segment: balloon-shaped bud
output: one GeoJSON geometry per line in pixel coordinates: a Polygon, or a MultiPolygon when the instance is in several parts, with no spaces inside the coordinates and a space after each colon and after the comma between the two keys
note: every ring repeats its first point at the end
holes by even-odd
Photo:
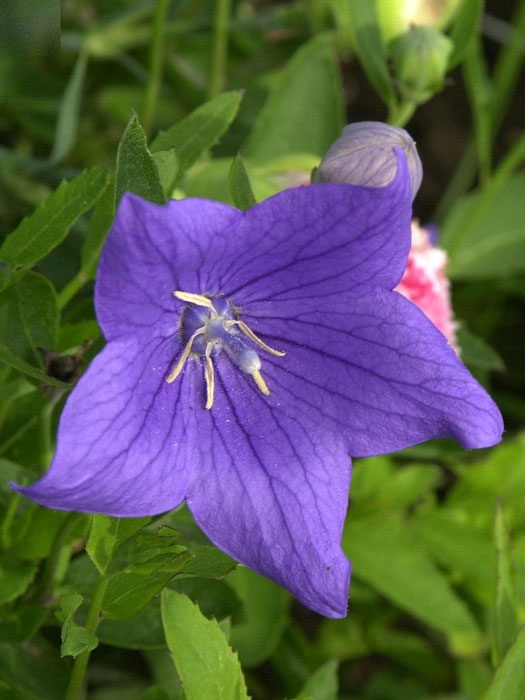
{"type": "Polygon", "coordinates": [[[426,101],[442,88],[453,46],[452,40],[437,29],[420,26],[411,29],[391,42],[389,48],[394,73],[399,83],[399,89],[405,99],[419,103],[426,101]]]}
{"type": "Polygon", "coordinates": [[[413,140],[404,129],[380,122],[366,121],[347,125],[343,130],[342,134],[331,146],[313,176],[313,181],[317,183],[330,182],[376,187],[385,187],[394,179],[399,162],[394,148],[403,148],[407,158],[413,199],[419,188],[422,178],[422,165],[413,140]]]}

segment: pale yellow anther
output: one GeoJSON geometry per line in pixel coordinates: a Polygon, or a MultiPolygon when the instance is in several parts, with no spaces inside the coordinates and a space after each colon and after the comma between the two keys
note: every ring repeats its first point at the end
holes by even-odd
{"type": "Polygon", "coordinates": [[[205,354],[206,360],[205,375],[207,390],[207,399],[205,407],[208,411],[212,408],[214,400],[214,389],[215,385],[214,374],[214,369],[213,362],[211,358],[211,352],[214,346],[210,343],[208,343],[205,354]]]}
{"type": "Polygon", "coordinates": [[[234,321],[226,321],[225,326],[227,329],[233,325],[237,325],[243,333],[262,348],[271,354],[278,356],[285,356],[287,352],[276,350],[272,348],[259,338],[253,331],[250,327],[241,320],[234,321]]]}
{"type": "Polygon", "coordinates": [[[262,376],[258,370],[252,373],[252,375],[260,391],[265,395],[269,395],[271,393],[270,392],[262,376]]]}
{"type": "Polygon", "coordinates": [[[172,383],[178,376],[182,370],[191,350],[194,341],[196,337],[204,333],[206,329],[202,327],[195,332],[190,338],[184,349],[184,350],[175,367],[166,380],[168,383],[172,383]]]}
{"type": "Polygon", "coordinates": [[[183,301],[205,307],[211,309],[215,312],[211,299],[202,295],[198,294],[189,293],[181,291],[174,291],[173,293],[175,297],[183,301]]]}

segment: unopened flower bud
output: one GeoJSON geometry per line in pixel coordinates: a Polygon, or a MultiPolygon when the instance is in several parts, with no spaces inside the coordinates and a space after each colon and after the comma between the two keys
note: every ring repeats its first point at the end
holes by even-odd
{"type": "Polygon", "coordinates": [[[468,2],[472,0],[376,0],[376,11],[383,40],[386,44],[395,37],[408,31],[411,26],[431,26],[443,30],[450,22],[456,12],[464,2],[468,2]]]}
{"type": "Polygon", "coordinates": [[[435,28],[421,26],[412,28],[406,33],[398,37],[391,42],[389,47],[394,73],[399,83],[400,91],[405,99],[419,103],[426,101],[442,87],[446,74],[449,58],[453,48],[453,41],[435,28]]]}
{"type": "Polygon", "coordinates": [[[313,181],[319,183],[327,182],[342,183],[375,187],[386,187],[394,178],[399,164],[394,148],[404,149],[408,165],[413,199],[419,188],[422,178],[422,165],[413,140],[404,129],[391,126],[381,122],[367,121],[353,123],[345,127],[341,136],[332,144],[314,175],[313,181]]]}

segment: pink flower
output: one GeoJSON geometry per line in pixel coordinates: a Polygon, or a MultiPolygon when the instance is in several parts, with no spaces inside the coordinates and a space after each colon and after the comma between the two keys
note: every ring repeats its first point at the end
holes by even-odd
{"type": "Polygon", "coordinates": [[[428,231],[424,228],[420,227],[417,221],[412,221],[412,241],[405,272],[396,290],[419,307],[434,324],[445,336],[452,347],[459,353],[456,335],[457,324],[453,319],[450,297],[450,283],[446,275],[447,256],[445,251],[433,245],[428,231]]]}

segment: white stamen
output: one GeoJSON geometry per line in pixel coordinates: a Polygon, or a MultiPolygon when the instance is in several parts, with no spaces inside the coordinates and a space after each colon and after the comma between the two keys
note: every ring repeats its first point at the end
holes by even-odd
{"type": "Polygon", "coordinates": [[[170,374],[167,379],[166,378],[167,383],[172,383],[178,376],[182,370],[191,350],[192,344],[196,337],[204,333],[206,329],[202,327],[195,332],[190,338],[184,349],[184,350],[177,364],[170,374]]]}

